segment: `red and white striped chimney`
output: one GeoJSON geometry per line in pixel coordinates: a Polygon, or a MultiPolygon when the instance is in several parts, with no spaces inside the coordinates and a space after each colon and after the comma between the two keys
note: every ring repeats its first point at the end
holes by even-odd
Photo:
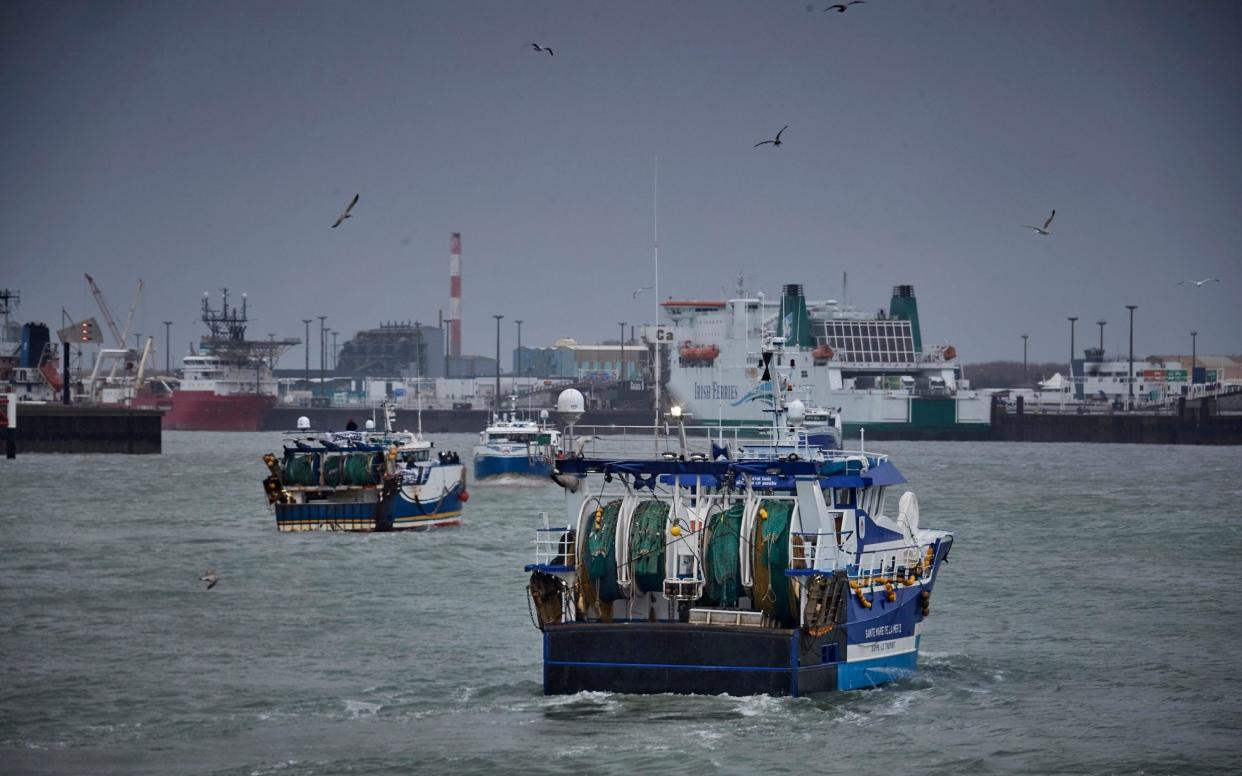
{"type": "Polygon", "coordinates": [[[450,355],[456,357],[461,356],[461,325],[462,321],[461,306],[461,233],[452,233],[450,259],[450,294],[449,341],[450,355]]]}

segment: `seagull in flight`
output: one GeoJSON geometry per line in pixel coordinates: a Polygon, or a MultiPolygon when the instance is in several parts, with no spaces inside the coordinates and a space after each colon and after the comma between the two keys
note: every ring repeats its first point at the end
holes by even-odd
{"type": "Polygon", "coordinates": [[[1039,227],[1031,225],[1020,225],[1023,227],[1032,229],[1041,235],[1048,236],[1050,233],[1049,227],[1055,216],[1056,211],[1053,209],[1048,219],[1044,222],[1042,227],[1039,227]]]}
{"type": "Polygon", "coordinates": [[[360,195],[357,193],[344,211],[332,226],[332,228],[336,228],[341,225],[345,219],[352,217],[351,210],[356,205],[359,200],[360,195]]]}
{"type": "Polygon", "coordinates": [[[850,0],[850,2],[832,5],[824,9],[825,12],[835,10],[839,13],[843,13],[846,11],[847,7],[856,4],[864,4],[866,0],[850,0]]]}
{"type": "Polygon", "coordinates": [[[775,146],[782,146],[781,135],[788,127],[786,124],[777,134],[774,140],[767,140],[756,143],[753,147],[758,147],[765,144],[772,144],[775,146]]]}
{"type": "Polygon", "coordinates": [[[217,584],[219,580],[218,576],[214,570],[209,570],[205,572],[204,576],[200,577],[200,580],[208,583],[206,589],[209,590],[217,584]]]}
{"type": "Polygon", "coordinates": [[[1183,280],[1178,282],[1179,285],[1188,284],[1200,287],[1209,282],[1220,282],[1219,278],[1207,278],[1198,281],[1188,280],[1183,280]]]}
{"type": "Polygon", "coordinates": [[[533,42],[529,44],[535,52],[547,52],[550,56],[554,56],[554,52],[550,47],[542,46],[539,44],[533,42]]]}
{"type": "Polygon", "coordinates": [[[632,296],[635,300],[642,293],[647,290],[652,290],[655,286],[645,286],[637,289],[633,292],[632,296]]]}

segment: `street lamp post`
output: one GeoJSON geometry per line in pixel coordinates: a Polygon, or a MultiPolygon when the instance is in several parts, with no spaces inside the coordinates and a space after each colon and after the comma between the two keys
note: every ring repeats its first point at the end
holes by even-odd
{"type": "Polygon", "coordinates": [[[1074,316],[1069,316],[1068,319],[1071,324],[1070,351],[1070,359],[1069,363],[1071,390],[1075,379],[1073,364],[1075,349],[1074,344],[1075,336],[1075,327],[1078,317],[1074,316]]]}
{"type": "Polygon", "coordinates": [[[322,396],[324,387],[324,378],[325,366],[324,362],[326,347],[326,331],[325,322],[327,316],[318,316],[321,325],[320,330],[320,356],[319,367],[320,377],[319,392],[322,396]]]}
{"type": "Polygon", "coordinates": [[[331,364],[331,368],[335,374],[337,366],[338,351],[337,338],[339,332],[334,330],[330,332],[332,339],[331,364]]]}
{"type": "Polygon", "coordinates": [[[310,381],[309,362],[309,326],[312,319],[302,319],[305,326],[305,336],[304,340],[305,348],[305,382],[308,389],[311,387],[310,381]]]}
{"type": "Polygon", "coordinates": [[[1190,380],[1190,384],[1193,386],[1195,382],[1195,370],[1197,366],[1197,330],[1192,330],[1190,333],[1192,337],[1192,360],[1190,380]]]}
{"type": "Polygon", "coordinates": [[[1134,405],[1134,378],[1133,363],[1134,359],[1133,338],[1133,329],[1134,311],[1138,305],[1125,305],[1130,314],[1129,329],[1129,365],[1128,369],[1129,397],[1129,409],[1133,411],[1134,405]]]}
{"type": "Polygon", "coordinates": [[[1022,334],[1021,337],[1023,341],[1023,380],[1024,386],[1028,378],[1027,375],[1027,355],[1028,349],[1027,349],[1029,334],[1022,334]]]}
{"type": "Polygon", "coordinates": [[[504,316],[499,314],[492,314],[496,321],[496,343],[495,392],[494,402],[496,411],[500,412],[500,322],[504,316]]]}
{"type": "Polygon", "coordinates": [[[517,326],[517,355],[514,367],[515,373],[519,375],[523,374],[522,361],[521,328],[523,321],[514,319],[517,326]]]}
{"type": "Polygon", "coordinates": [[[166,328],[165,344],[166,356],[166,374],[171,376],[170,361],[171,344],[170,335],[170,328],[173,321],[162,321],[166,328]]]}
{"type": "Polygon", "coordinates": [[[625,363],[625,327],[628,322],[619,322],[620,332],[620,357],[618,373],[618,381],[622,383],[625,379],[626,364],[625,363]]]}

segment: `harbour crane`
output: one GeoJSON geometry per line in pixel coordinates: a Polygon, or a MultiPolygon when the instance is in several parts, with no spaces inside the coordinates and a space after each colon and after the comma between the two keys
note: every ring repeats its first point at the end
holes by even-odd
{"type": "Polygon", "coordinates": [[[102,293],[90,274],[84,273],[93,295],[112,334],[117,341],[120,348],[127,348],[126,337],[134,315],[134,311],[138,305],[143,287],[143,281],[139,279],[133,303],[129,311],[124,332],[118,328],[115,318],[106,302],[102,293]]]}
{"type": "MultiPolygon", "coordinates": [[[[115,380],[117,370],[122,359],[126,362],[126,372],[133,368],[133,351],[127,346],[126,341],[135,311],[139,303],[143,287],[143,281],[139,279],[135,292],[134,299],[128,312],[124,330],[118,328],[115,318],[98,286],[90,274],[83,273],[108,327],[118,344],[118,349],[100,349],[91,378],[90,391],[91,399],[94,400],[100,365],[104,358],[113,359],[113,365],[108,378],[109,382],[115,380]]],[[[150,350],[149,346],[142,350],[143,367],[150,350]]]]}

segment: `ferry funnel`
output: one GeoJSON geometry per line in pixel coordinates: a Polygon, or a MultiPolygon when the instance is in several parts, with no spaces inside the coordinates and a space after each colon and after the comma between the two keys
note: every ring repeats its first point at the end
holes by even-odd
{"type": "Polygon", "coordinates": [[[916,299],[913,285],[898,285],[893,287],[889,313],[890,318],[898,320],[906,320],[910,322],[914,349],[917,353],[922,353],[921,337],[916,299]]]}
{"type": "Polygon", "coordinates": [[[778,330],[778,335],[785,338],[788,345],[792,347],[812,347],[813,338],[802,284],[786,284],[783,288],[780,323],[778,330]]]}

